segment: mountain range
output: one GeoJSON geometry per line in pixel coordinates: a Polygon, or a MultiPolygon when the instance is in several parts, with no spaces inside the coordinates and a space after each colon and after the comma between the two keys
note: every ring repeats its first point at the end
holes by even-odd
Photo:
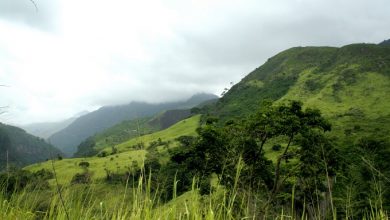
{"type": "Polygon", "coordinates": [[[78,118],[65,128],[50,136],[48,139],[50,143],[57,147],[67,155],[71,155],[77,151],[77,146],[87,138],[105,130],[123,121],[138,118],[152,116],[163,111],[177,109],[188,109],[198,105],[206,101],[219,98],[215,95],[211,94],[201,93],[202,94],[197,94],[185,101],[172,102],[155,104],[140,102],[132,102],[126,105],[112,106],[106,106],[82,116],[78,118]]]}

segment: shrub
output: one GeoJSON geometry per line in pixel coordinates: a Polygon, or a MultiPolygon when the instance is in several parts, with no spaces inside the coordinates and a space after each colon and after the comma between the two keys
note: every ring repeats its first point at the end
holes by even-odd
{"type": "Polygon", "coordinates": [[[280,144],[276,144],[272,146],[272,150],[275,151],[279,151],[281,149],[281,145],[280,144]]]}
{"type": "Polygon", "coordinates": [[[46,180],[54,178],[54,176],[53,172],[50,171],[46,169],[42,169],[34,173],[33,174],[34,177],[39,179],[46,180]]]}
{"type": "Polygon", "coordinates": [[[90,162],[83,161],[79,163],[79,166],[83,168],[88,168],[90,164],[88,163],[90,162]]]}
{"type": "Polygon", "coordinates": [[[178,141],[179,141],[181,145],[185,147],[189,147],[195,142],[196,138],[192,136],[181,136],[175,139],[178,141]]]}
{"type": "Polygon", "coordinates": [[[92,177],[91,173],[86,171],[87,172],[80,173],[76,173],[73,177],[71,181],[71,184],[90,184],[91,182],[91,175],[92,177]]]}
{"type": "Polygon", "coordinates": [[[42,189],[49,189],[49,184],[47,180],[53,178],[53,173],[47,170],[42,169],[34,173],[24,170],[16,169],[14,170],[10,170],[8,173],[4,172],[0,173],[0,186],[2,187],[2,191],[5,195],[9,196],[15,193],[25,189],[31,190],[42,189]]]}
{"type": "Polygon", "coordinates": [[[117,148],[113,146],[112,149],[111,155],[113,155],[117,153],[118,153],[118,152],[117,148]]]}
{"type": "Polygon", "coordinates": [[[97,156],[100,157],[105,157],[109,154],[105,151],[100,152],[97,156]]]}
{"type": "Polygon", "coordinates": [[[308,79],[305,83],[305,87],[307,90],[312,92],[322,87],[322,85],[317,81],[319,80],[311,79],[309,81],[308,79]]]}

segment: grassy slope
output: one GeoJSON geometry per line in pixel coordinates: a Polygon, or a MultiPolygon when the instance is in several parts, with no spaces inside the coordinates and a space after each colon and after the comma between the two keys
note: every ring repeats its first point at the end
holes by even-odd
{"type": "Polygon", "coordinates": [[[325,116],[331,120],[335,131],[339,137],[344,137],[347,129],[352,129],[350,136],[357,136],[358,132],[361,135],[364,130],[366,134],[375,132],[375,128],[380,128],[379,133],[384,134],[389,132],[390,126],[380,122],[383,120],[388,121],[390,116],[390,103],[387,96],[390,94],[390,82],[389,77],[374,72],[362,73],[356,77],[356,82],[350,85],[346,88],[338,92],[334,91],[333,86],[340,77],[334,74],[318,76],[314,75],[317,79],[324,82],[324,88],[318,91],[310,92],[305,87],[305,83],[312,75],[309,70],[307,73],[302,75],[298,81],[294,86],[284,97],[278,101],[281,102],[288,100],[300,100],[304,102],[305,106],[318,108],[323,112],[325,116]],[[359,127],[356,131],[356,126],[361,126],[359,127]]]}
{"type": "Polygon", "coordinates": [[[305,106],[319,108],[322,112],[333,124],[333,136],[344,142],[353,141],[360,137],[373,134],[387,138],[390,131],[390,103],[388,99],[390,92],[390,47],[366,44],[353,44],[341,48],[319,47],[300,47],[287,50],[271,58],[263,65],[255,70],[236,85],[218,102],[214,110],[215,115],[222,117],[223,121],[236,116],[242,117],[249,114],[255,110],[263,99],[268,98],[280,102],[285,102],[289,100],[301,100],[305,106]]]}
{"type": "MultiPolygon", "coordinates": [[[[167,128],[184,119],[192,116],[193,115],[189,109],[180,109],[178,110],[170,110],[162,112],[152,117],[144,117],[133,120],[124,121],[109,128],[104,131],[93,136],[92,137],[96,144],[94,148],[97,152],[105,148],[115,146],[128,140],[132,138],[159,131],[167,128]]],[[[76,155],[84,155],[83,154],[78,151],[76,155]]]]}
{"type": "Polygon", "coordinates": [[[134,120],[124,121],[106,130],[105,131],[94,136],[96,143],[95,149],[98,150],[104,149],[106,147],[114,146],[125,141],[140,135],[151,133],[160,129],[158,126],[152,126],[147,122],[153,117],[144,117],[134,120]],[[141,131],[138,134],[138,128],[141,131]]]}
{"type": "MultiPolygon", "coordinates": [[[[83,172],[83,169],[78,165],[82,160],[90,163],[89,169],[93,174],[92,178],[95,180],[101,179],[105,177],[106,173],[105,169],[115,172],[119,172],[122,173],[129,170],[134,160],[140,167],[143,162],[148,149],[138,150],[131,148],[135,144],[143,142],[147,147],[151,141],[156,141],[160,138],[164,141],[170,141],[174,142],[177,137],[185,135],[196,135],[196,129],[199,125],[200,115],[196,115],[188,119],[183,120],[164,130],[151,134],[132,139],[117,146],[119,153],[105,157],[99,157],[77,158],[58,160],[54,163],[59,182],[60,184],[65,185],[69,183],[75,174],[83,172]]],[[[31,165],[24,169],[35,171],[42,169],[47,169],[52,170],[52,165],[50,160],[45,162],[31,165]]],[[[111,152],[111,148],[106,148],[105,151],[111,152]]],[[[54,180],[51,180],[53,184],[54,180]]]]}
{"type": "MultiPolygon", "coordinates": [[[[179,122],[167,129],[150,134],[135,138],[129,140],[118,145],[117,144],[117,148],[120,152],[130,149],[135,145],[139,143],[144,143],[145,146],[148,146],[149,143],[153,141],[157,141],[160,137],[162,141],[173,141],[177,138],[181,136],[187,135],[192,136],[196,135],[196,129],[199,125],[200,115],[196,115],[188,119],[183,120],[179,122]]],[[[109,151],[112,149],[107,147],[105,150],[109,151]]]]}
{"type": "Polygon", "coordinates": [[[224,121],[232,117],[238,117],[250,114],[257,108],[262,99],[268,99],[277,100],[285,95],[288,91],[295,83],[301,72],[309,68],[322,65],[333,56],[337,48],[325,47],[318,48],[314,47],[299,47],[286,50],[271,58],[263,65],[256,69],[231,88],[228,93],[223,96],[216,105],[214,112],[216,114],[224,121]]]}

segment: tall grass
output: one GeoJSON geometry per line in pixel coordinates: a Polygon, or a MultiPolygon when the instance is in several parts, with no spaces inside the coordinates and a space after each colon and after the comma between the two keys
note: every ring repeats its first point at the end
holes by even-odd
{"type": "MultiPolygon", "coordinates": [[[[191,190],[180,196],[176,196],[176,186],[179,180],[175,178],[172,182],[174,188],[173,199],[166,203],[161,202],[159,189],[152,191],[152,181],[150,171],[143,170],[142,174],[137,181],[127,181],[126,185],[109,185],[97,182],[87,185],[79,184],[68,186],[62,186],[60,190],[64,205],[56,190],[50,191],[37,189],[18,191],[7,197],[4,193],[0,193],[0,219],[57,219],[62,220],[71,219],[133,219],[137,220],[160,219],[210,220],[221,219],[311,219],[304,211],[297,216],[294,204],[295,188],[293,188],[290,205],[284,206],[270,214],[269,210],[260,210],[262,200],[255,199],[250,192],[246,192],[238,187],[242,165],[241,159],[237,165],[234,186],[229,190],[217,183],[214,190],[209,195],[201,196],[199,192],[199,179],[193,178],[191,190]]],[[[371,208],[364,217],[364,219],[388,219],[388,215],[381,206],[381,199],[379,198],[371,203],[371,208]]],[[[353,219],[348,214],[344,219],[353,219]]],[[[379,197],[381,189],[377,189],[379,197]]]]}

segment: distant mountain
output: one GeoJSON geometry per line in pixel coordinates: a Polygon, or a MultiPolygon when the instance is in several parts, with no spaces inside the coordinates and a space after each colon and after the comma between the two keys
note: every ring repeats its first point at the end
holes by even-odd
{"type": "Polygon", "coordinates": [[[32,135],[47,139],[52,135],[65,128],[73,122],[79,117],[89,113],[88,111],[82,111],[74,116],[74,117],[61,121],[55,122],[49,122],[35,123],[19,126],[22,128],[32,135]]]}
{"type": "Polygon", "coordinates": [[[19,166],[23,166],[34,163],[46,160],[52,156],[56,156],[61,153],[60,151],[44,141],[42,138],[36,137],[27,133],[23,130],[17,127],[12,126],[0,123],[0,170],[6,166],[7,162],[7,151],[8,153],[8,163],[12,165],[19,166]]]}
{"type": "Polygon", "coordinates": [[[269,99],[278,103],[293,100],[303,101],[305,107],[312,107],[320,109],[333,125],[332,132],[335,139],[350,142],[362,137],[372,135],[389,139],[390,129],[390,103],[389,99],[390,89],[390,47],[371,44],[353,44],[338,48],[334,47],[297,47],[286,50],[269,59],[261,66],[257,68],[235,85],[213,106],[209,108],[209,112],[219,117],[221,123],[233,118],[241,118],[252,113],[259,108],[262,100],[269,99]]]}
{"type": "Polygon", "coordinates": [[[70,156],[76,151],[79,144],[88,137],[103,131],[108,128],[123,121],[138,118],[152,116],[163,111],[175,109],[184,109],[193,107],[205,101],[218,98],[216,95],[202,93],[193,96],[186,101],[155,104],[140,102],[131,102],[130,104],[117,106],[111,106],[103,107],[95,111],[80,117],[64,129],[52,135],[49,139],[50,143],[57,147],[70,156]]]}
{"type": "Polygon", "coordinates": [[[383,45],[381,46],[386,45],[390,45],[390,39],[386,40],[382,41],[384,42],[379,43],[379,45],[383,45]]]}
{"type": "Polygon", "coordinates": [[[24,129],[29,133],[42,138],[46,139],[48,138],[55,133],[65,128],[77,119],[75,118],[70,118],[68,119],[63,121],[57,122],[50,122],[36,123],[20,126],[24,129]]]}

